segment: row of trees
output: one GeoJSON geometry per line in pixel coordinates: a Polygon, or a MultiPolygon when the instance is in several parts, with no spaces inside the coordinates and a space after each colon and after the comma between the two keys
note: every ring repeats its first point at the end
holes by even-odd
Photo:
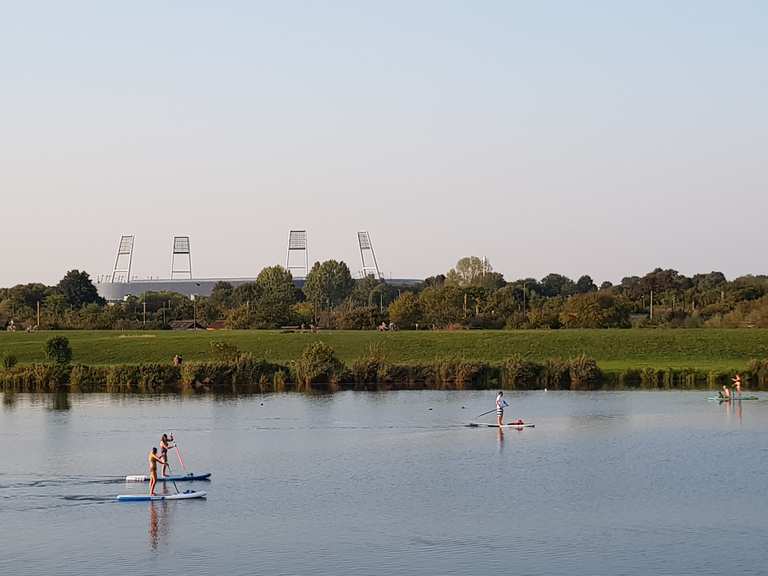
{"type": "Polygon", "coordinates": [[[55,286],[28,284],[0,290],[0,325],[52,329],[103,329],[166,328],[174,320],[197,318],[202,323],[221,321],[229,328],[273,328],[288,325],[317,325],[323,328],[368,329],[390,322],[402,329],[445,328],[621,328],[633,326],[716,327],[768,326],[768,276],[747,276],[728,281],[720,271],[687,277],[673,270],[657,269],[647,275],[624,278],[618,285],[604,282],[598,287],[588,274],[574,280],[559,274],[550,274],[539,280],[530,278],[507,282],[485,259],[466,257],[445,274],[432,277],[411,288],[396,287],[374,278],[353,279],[346,264],[333,260],[314,264],[301,290],[295,286],[291,273],[279,266],[264,268],[254,282],[236,286],[220,281],[210,297],[193,300],[176,293],[150,293],[118,303],[104,303],[86,272],[72,270],[55,286]]]}

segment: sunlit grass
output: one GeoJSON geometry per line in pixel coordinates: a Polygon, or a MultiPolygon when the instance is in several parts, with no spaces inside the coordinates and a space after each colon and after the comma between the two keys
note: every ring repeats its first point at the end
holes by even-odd
{"type": "Polygon", "coordinates": [[[53,335],[66,335],[72,345],[75,362],[100,365],[157,362],[170,362],[175,354],[181,354],[187,360],[212,360],[211,340],[223,340],[256,357],[282,363],[295,360],[309,343],[320,340],[330,345],[338,357],[350,365],[374,346],[391,362],[414,363],[449,357],[488,362],[499,362],[515,354],[537,361],[560,357],[567,358],[585,354],[595,359],[603,370],[616,371],[631,368],[695,368],[701,370],[742,370],[751,358],[768,358],[768,330],[746,329],[722,330],[705,329],[691,330],[650,330],[498,331],[412,332],[405,331],[390,333],[351,331],[313,333],[282,333],[278,331],[150,332],[88,331],[24,333],[0,333],[0,355],[14,354],[21,363],[44,362],[44,342],[53,335]]]}

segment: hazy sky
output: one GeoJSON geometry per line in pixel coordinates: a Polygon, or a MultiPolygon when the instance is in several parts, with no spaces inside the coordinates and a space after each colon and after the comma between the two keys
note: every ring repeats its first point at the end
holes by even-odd
{"type": "Polygon", "coordinates": [[[728,276],[768,272],[765,225],[768,205],[768,1],[513,2],[451,1],[206,2],[0,1],[0,287],[29,281],[55,282],[70,268],[86,269],[93,277],[110,272],[120,234],[136,234],[134,274],[168,277],[172,235],[191,235],[195,276],[253,276],[265,265],[283,263],[290,228],[308,229],[311,259],[345,259],[355,274],[360,269],[355,232],[369,229],[383,273],[396,277],[423,277],[448,270],[461,255],[485,255],[508,279],[557,272],[615,281],[662,265],[689,274],[721,269],[728,276]]]}

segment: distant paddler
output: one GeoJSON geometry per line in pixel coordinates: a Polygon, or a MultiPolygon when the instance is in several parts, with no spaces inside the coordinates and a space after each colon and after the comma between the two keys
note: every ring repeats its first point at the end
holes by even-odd
{"type": "Polygon", "coordinates": [[[727,400],[731,400],[731,391],[726,384],[724,384],[719,392],[719,397],[720,399],[725,401],[727,400]]]}
{"type": "Polygon", "coordinates": [[[500,428],[504,426],[503,422],[504,408],[509,405],[503,397],[503,391],[499,391],[496,398],[496,405],[497,423],[500,428]]]}
{"type": "Polygon", "coordinates": [[[736,399],[741,399],[742,396],[741,391],[742,380],[740,374],[736,374],[734,378],[732,378],[733,386],[733,391],[732,396],[736,399]]]}
{"type": "Polygon", "coordinates": [[[157,481],[157,462],[167,466],[167,461],[157,455],[157,447],[153,447],[151,451],[148,456],[148,460],[150,475],[150,496],[155,496],[155,488],[157,481]]]}

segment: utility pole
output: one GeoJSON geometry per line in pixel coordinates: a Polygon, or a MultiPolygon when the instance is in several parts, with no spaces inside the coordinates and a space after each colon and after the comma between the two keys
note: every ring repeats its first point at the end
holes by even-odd
{"type": "Polygon", "coordinates": [[[652,322],[653,318],[653,290],[651,290],[650,293],[650,319],[652,322]]]}
{"type": "Polygon", "coordinates": [[[143,328],[146,328],[146,301],[144,301],[143,304],[143,328]]]}
{"type": "Polygon", "coordinates": [[[525,282],[523,282],[523,316],[525,319],[526,315],[526,289],[525,282]]]}
{"type": "Polygon", "coordinates": [[[39,329],[40,325],[40,302],[38,299],[37,304],[37,321],[36,328],[39,329]]]}

